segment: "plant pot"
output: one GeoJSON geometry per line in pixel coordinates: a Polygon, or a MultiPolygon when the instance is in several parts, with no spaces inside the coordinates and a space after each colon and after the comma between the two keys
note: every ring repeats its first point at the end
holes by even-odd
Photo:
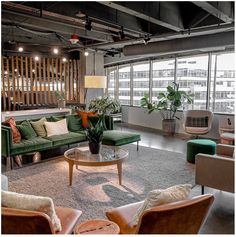
{"type": "Polygon", "coordinates": [[[90,142],[89,143],[89,148],[91,153],[94,154],[99,154],[101,145],[101,141],[100,143],[90,142]]]}
{"type": "Polygon", "coordinates": [[[163,135],[169,136],[173,136],[175,133],[176,124],[176,120],[174,119],[163,119],[162,121],[162,125],[163,135]]]}
{"type": "Polygon", "coordinates": [[[66,105],[65,100],[61,99],[60,99],[57,100],[58,106],[58,108],[65,108],[65,103],[66,105]]]}

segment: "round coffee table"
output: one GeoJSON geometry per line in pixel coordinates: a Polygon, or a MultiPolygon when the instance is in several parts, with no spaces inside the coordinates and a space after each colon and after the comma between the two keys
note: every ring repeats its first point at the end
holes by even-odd
{"type": "Polygon", "coordinates": [[[122,164],[124,160],[128,157],[128,151],[124,149],[118,147],[108,146],[102,145],[100,153],[96,155],[90,153],[89,148],[90,147],[86,146],[78,147],[67,150],[64,154],[65,159],[68,163],[69,167],[69,184],[71,187],[72,183],[73,173],[73,169],[74,165],[87,166],[107,166],[116,164],[117,166],[119,179],[119,183],[121,186],[122,180],[122,164]]]}
{"type": "Polygon", "coordinates": [[[93,220],[85,221],[85,222],[75,227],[74,234],[118,234],[120,233],[120,229],[118,225],[115,223],[108,220],[99,219],[95,219],[93,220]]]}

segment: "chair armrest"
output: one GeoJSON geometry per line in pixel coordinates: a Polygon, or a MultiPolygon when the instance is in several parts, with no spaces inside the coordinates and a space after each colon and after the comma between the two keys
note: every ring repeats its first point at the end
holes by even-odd
{"type": "Polygon", "coordinates": [[[13,145],[12,133],[12,129],[9,127],[2,125],[1,128],[1,148],[2,156],[6,157],[10,156],[10,151],[13,145]]]}
{"type": "Polygon", "coordinates": [[[195,160],[196,167],[195,172],[195,183],[201,185],[206,186],[217,189],[230,192],[234,192],[234,159],[217,156],[214,156],[200,153],[196,155],[195,160]]]}
{"type": "Polygon", "coordinates": [[[227,156],[232,157],[233,157],[234,150],[234,146],[230,145],[222,144],[217,144],[216,150],[216,154],[219,155],[227,156]]]}

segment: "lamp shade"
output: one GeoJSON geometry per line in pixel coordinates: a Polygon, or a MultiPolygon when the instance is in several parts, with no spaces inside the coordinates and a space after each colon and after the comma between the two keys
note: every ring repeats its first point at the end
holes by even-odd
{"type": "Polygon", "coordinates": [[[92,75],[88,76],[85,76],[85,88],[106,88],[107,86],[107,77],[105,76],[99,76],[92,75]]]}

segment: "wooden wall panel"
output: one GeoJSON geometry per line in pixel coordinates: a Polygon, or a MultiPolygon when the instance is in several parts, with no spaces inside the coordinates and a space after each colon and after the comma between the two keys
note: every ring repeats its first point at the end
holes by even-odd
{"type": "Polygon", "coordinates": [[[84,81],[85,64],[79,60],[68,60],[67,62],[63,62],[61,58],[42,58],[38,61],[35,61],[32,57],[20,56],[14,56],[8,57],[2,56],[1,66],[2,70],[1,72],[2,78],[2,111],[14,110],[19,109],[19,105],[29,106],[33,104],[37,105],[42,104],[48,105],[53,104],[57,107],[57,100],[55,96],[55,91],[64,92],[66,101],[68,103],[72,103],[76,104],[80,103],[84,103],[84,81]]]}

